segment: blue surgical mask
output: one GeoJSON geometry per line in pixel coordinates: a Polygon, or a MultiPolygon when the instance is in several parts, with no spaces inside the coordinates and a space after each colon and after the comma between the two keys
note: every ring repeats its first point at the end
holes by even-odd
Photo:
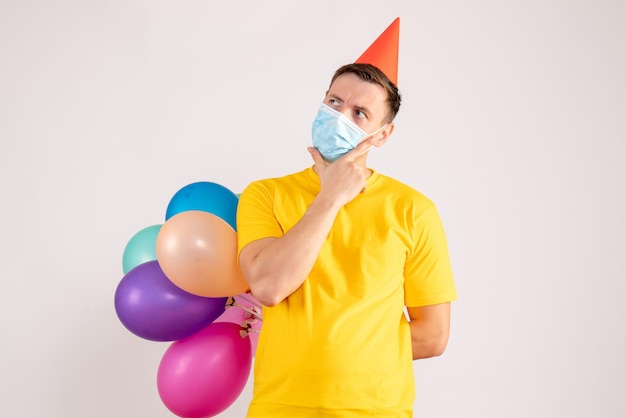
{"type": "Polygon", "coordinates": [[[384,125],[378,130],[369,135],[355,124],[348,118],[340,112],[323,103],[322,104],[312,125],[312,139],[313,145],[321,154],[326,161],[333,162],[357,146],[366,137],[377,133],[384,125]]]}

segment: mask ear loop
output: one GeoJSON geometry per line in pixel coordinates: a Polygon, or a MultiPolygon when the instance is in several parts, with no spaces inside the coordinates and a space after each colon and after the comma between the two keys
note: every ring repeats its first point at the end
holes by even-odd
{"type": "Polygon", "coordinates": [[[382,125],[382,126],[366,136],[364,139],[365,140],[376,135],[384,130],[389,124],[389,121],[382,125]]]}
{"type": "MultiPolygon", "coordinates": [[[[389,125],[389,122],[386,123],[381,126],[381,127],[370,133],[365,136],[361,141],[362,142],[385,130],[383,129],[389,125]]],[[[372,148],[371,146],[366,149],[358,154],[358,155],[362,155],[370,150],[372,148]]]]}

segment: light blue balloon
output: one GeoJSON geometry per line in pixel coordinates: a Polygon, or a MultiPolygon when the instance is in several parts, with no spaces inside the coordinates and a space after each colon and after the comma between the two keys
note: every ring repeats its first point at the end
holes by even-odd
{"type": "Polygon", "coordinates": [[[163,224],[158,224],[147,227],[139,231],[130,239],[125,248],[122,261],[124,275],[135,267],[149,261],[157,260],[156,251],[156,244],[157,236],[163,224]]]}
{"type": "Polygon", "coordinates": [[[194,210],[198,210],[207,212],[219,217],[225,221],[236,231],[236,215],[238,202],[239,198],[236,194],[227,188],[219,184],[210,182],[196,182],[185,186],[175,193],[167,206],[166,215],[166,220],[179,213],[194,210]]]}

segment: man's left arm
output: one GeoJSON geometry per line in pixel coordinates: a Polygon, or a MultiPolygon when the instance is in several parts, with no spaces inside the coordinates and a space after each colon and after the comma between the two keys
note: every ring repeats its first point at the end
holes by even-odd
{"type": "Polygon", "coordinates": [[[439,356],[444,352],[448,341],[450,330],[451,302],[421,307],[407,307],[407,311],[410,319],[410,326],[412,346],[413,360],[439,356]]]}

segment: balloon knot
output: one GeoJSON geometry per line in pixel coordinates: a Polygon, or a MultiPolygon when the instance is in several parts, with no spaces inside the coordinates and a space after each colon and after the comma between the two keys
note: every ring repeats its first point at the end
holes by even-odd
{"type": "Polygon", "coordinates": [[[259,330],[253,328],[252,324],[256,324],[261,318],[260,314],[257,308],[251,306],[250,311],[246,311],[244,315],[244,319],[240,325],[241,326],[240,330],[240,334],[241,338],[246,338],[250,332],[259,332],[259,330]]]}
{"type": "Polygon", "coordinates": [[[231,296],[229,296],[225,304],[225,307],[226,309],[234,306],[235,304],[235,298],[231,296]]]}

